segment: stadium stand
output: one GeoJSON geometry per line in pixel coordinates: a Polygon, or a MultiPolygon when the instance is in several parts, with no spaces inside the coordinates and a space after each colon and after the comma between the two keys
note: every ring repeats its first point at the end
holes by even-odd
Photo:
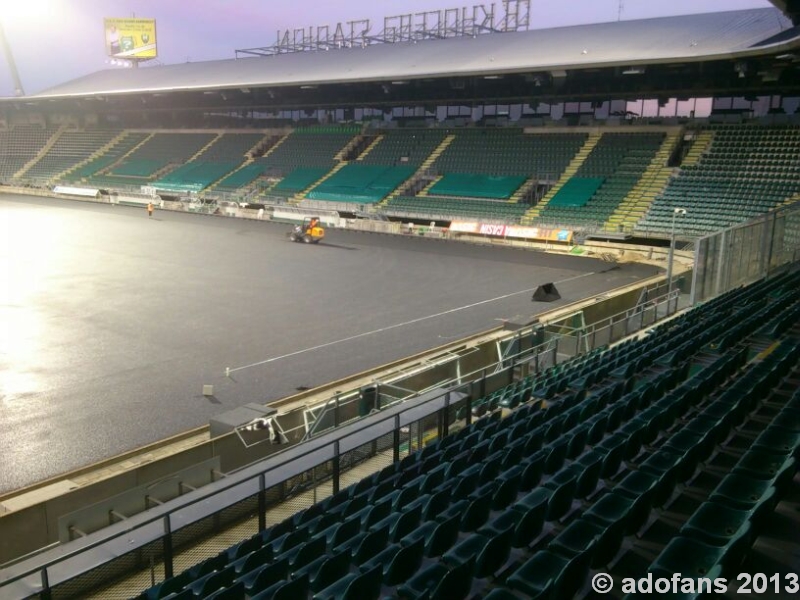
{"type": "Polygon", "coordinates": [[[800,274],[794,272],[734,290],[659,326],[644,337],[590,353],[518,381],[476,402],[472,410],[482,418],[277,524],[139,594],[140,599],[183,597],[268,598],[462,598],[478,596],[496,598],[568,597],[587,589],[590,576],[600,570],[621,578],[633,564],[658,578],[680,573],[696,586],[704,578],[729,577],[747,563],[749,550],[793,484],[800,438],[796,420],[800,395],[794,383],[800,374],[800,274]],[[499,408],[512,409],[503,419],[499,408]]]}
{"type": "Polygon", "coordinates": [[[337,156],[352,139],[360,132],[360,128],[349,126],[311,126],[296,129],[268,154],[255,160],[256,164],[262,165],[265,174],[272,177],[289,178],[283,186],[280,182],[269,190],[270,194],[288,197],[307,189],[337,165],[337,156]]]}
{"type": "Polygon", "coordinates": [[[0,130],[0,181],[6,182],[10,180],[24,167],[42,152],[49,140],[57,133],[57,129],[40,127],[33,125],[18,125],[6,130],[0,130]]]}
{"type": "Polygon", "coordinates": [[[129,154],[122,157],[118,164],[113,164],[102,174],[96,174],[91,177],[91,183],[98,186],[139,185],[151,182],[161,174],[190,160],[217,136],[213,133],[154,133],[129,154]]]}
{"type": "Polygon", "coordinates": [[[387,214],[437,218],[470,218],[506,222],[518,222],[531,205],[520,201],[527,182],[556,182],[587,138],[586,132],[526,134],[522,128],[450,129],[452,140],[431,163],[431,171],[438,174],[438,178],[414,197],[407,195],[390,197],[384,209],[387,214]],[[486,153],[486,148],[491,148],[491,153],[486,153]]]}
{"type": "Polygon", "coordinates": [[[216,184],[212,186],[215,191],[220,192],[233,192],[249,185],[259,178],[263,173],[264,170],[263,165],[251,162],[242,166],[242,167],[226,176],[216,184]]]}
{"type": "Polygon", "coordinates": [[[84,161],[119,135],[121,130],[97,130],[75,131],[62,131],[53,144],[42,157],[26,170],[23,176],[25,180],[48,180],[84,161]]]}
{"type": "Polygon", "coordinates": [[[375,165],[405,165],[419,167],[439,145],[450,131],[446,129],[423,129],[412,128],[408,129],[396,129],[381,131],[381,138],[374,148],[358,157],[358,162],[375,165]]]}
{"type": "Polygon", "coordinates": [[[800,130],[797,126],[767,126],[748,124],[715,126],[711,131],[713,137],[695,158],[697,164],[684,164],[677,176],[672,178],[663,194],[655,199],[650,209],[635,229],[641,232],[666,233],[670,231],[673,207],[686,208],[687,214],[680,224],[681,231],[687,235],[702,235],[752,218],[771,210],[795,196],[800,190],[800,130]]]}
{"type": "Polygon", "coordinates": [[[141,132],[126,131],[104,152],[99,148],[94,151],[89,159],[77,164],[61,175],[61,179],[68,182],[79,182],[94,175],[118,161],[125,155],[147,138],[148,134],[141,132]]]}
{"type": "Polygon", "coordinates": [[[640,179],[655,155],[664,138],[664,133],[612,133],[605,133],[572,178],[557,192],[540,214],[540,218],[546,222],[577,224],[589,223],[602,224],[609,218],[640,179]]]}
{"type": "Polygon", "coordinates": [[[273,152],[258,159],[270,168],[279,171],[288,171],[301,167],[325,167],[332,168],[336,163],[336,156],[344,147],[361,129],[355,127],[312,126],[295,129],[273,152]]]}
{"type": "Polygon", "coordinates": [[[152,183],[155,188],[176,191],[192,191],[196,192],[204,189],[224,177],[244,162],[246,153],[254,148],[263,138],[262,134],[252,133],[227,133],[219,136],[195,158],[152,183]]]}
{"type": "Polygon", "coordinates": [[[308,199],[368,203],[376,203],[381,201],[398,186],[412,175],[416,169],[412,166],[392,166],[353,164],[347,164],[324,181],[315,186],[306,196],[308,199]]]}
{"type": "Polygon", "coordinates": [[[490,176],[512,176],[535,177],[540,180],[555,182],[587,138],[586,132],[566,133],[543,133],[529,134],[518,128],[497,128],[495,129],[466,129],[459,131],[454,140],[434,163],[433,168],[440,173],[445,174],[452,173],[463,174],[469,173],[490,176]]]}
{"type": "Polygon", "coordinates": [[[449,198],[426,196],[398,196],[391,199],[384,209],[385,214],[400,216],[412,216],[446,220],[458,218],[469,218],[489,221],[512,222],[518,222],[528,207],[522,204],[498,201],[484,200],[472,198],[449,198]]]}

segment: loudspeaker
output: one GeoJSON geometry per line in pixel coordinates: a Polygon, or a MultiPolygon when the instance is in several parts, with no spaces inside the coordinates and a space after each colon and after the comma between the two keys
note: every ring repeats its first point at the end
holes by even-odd
{"type": "Polygon", "coordinates": [[[532,301],[545,302],[552,302],[561,299],[561,296],[553,283],[547,283],[538,287],[532,295],[532,301]]]}

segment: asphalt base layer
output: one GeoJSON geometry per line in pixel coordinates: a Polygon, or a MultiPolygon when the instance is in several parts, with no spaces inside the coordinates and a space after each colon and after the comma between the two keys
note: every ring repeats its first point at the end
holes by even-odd
{"type": "Polygon", "coordinates": [[[532,315],[650,277],[659,269],[630,263],[616,267],[594,259],[418,238],[332,230],[321,244],[297,244],[287,240],[288,225],[161,211],[149,218],[145,209],[21,196],[0,197],[0,492],[13,490],[204,424],[216,415],[251,402],[265,403],[483,331],[519,315],[532,315]],[[554,281],[563,299],[550,305],[530,301],[535,287],[554,281]],[[214,385],[214,396],[202,396],[202,385],[214,385]]]}

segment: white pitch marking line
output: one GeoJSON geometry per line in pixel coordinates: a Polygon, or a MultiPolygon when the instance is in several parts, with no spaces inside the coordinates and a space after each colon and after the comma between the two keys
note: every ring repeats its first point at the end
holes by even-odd
{"type": "MultiPolygon", "coordinates": [[[[231,368],[226,368],[226,377],[232,373],[284,359],[361,338],[440,317],[518,295],[532,292],[539,286],[510,293],[437,313],[421,317],[340,339],[267,359],[247,365],[231,368]]],[[[554,282],[554,284],[562,284],[596,274],[594,271],[554,282]]]]}

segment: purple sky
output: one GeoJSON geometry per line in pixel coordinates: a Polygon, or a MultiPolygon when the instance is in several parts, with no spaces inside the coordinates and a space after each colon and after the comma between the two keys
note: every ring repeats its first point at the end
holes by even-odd
{"type": "MultiPolygon", "coordinates": [[[[143,17],[156,19],[159,62],[169,64],[234,57],[234,49],[269,45],[275,42],[277,29],[323,25],[363,18],[372,18],[372,32],[382,30],[383,17],[431,10],[470,6],[480,2],[459,0],[386,0],[376,1],[298,0],[90,0],[4,0],[0,15],[26,93],[32,94],[52,86],[110,66],[106,62],[103,26],[103,17],[143,17]]],[[[619,0],[572,0],[566,2],[531,0],[531,28],[545,28],[617,20],[619,0]]],[[[766,0],[672,0],[665,2],[650,0],[624,0],[623,20],[672,15],[767,7],[772,5],[766,0]]],[[[0,65],[0,96],[13,96],[13,86],[7,65],[4,60],[0,65]]],[[[502,12],[502,2],[495,0],[497,12],[502,12]]]]}

